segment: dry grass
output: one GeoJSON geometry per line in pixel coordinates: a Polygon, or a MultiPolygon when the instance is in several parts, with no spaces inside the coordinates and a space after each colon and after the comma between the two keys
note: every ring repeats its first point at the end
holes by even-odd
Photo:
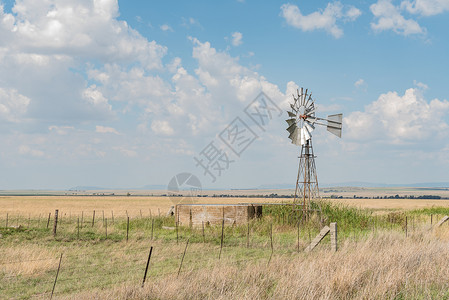
{"type": "MultiPolygon", "coordinates": [[[[20,215],[25,218],[29,216],[37,218],[40,214],[43,219],[51,212],[53,214],[54,210],[58,209],[67,216],[80,216],[82,212],[87,215],[91,215],[93,210],[96,210],[96,214],[100,217],[103,211],[110,219],[112,210],[115,216],[120,217],[124,217],[127,211],[129,216],[140,216],[140,212],[144,216],[155,215],[159,214],[164,215],[174,203],[169,197],[119,196],[0,196],[0,200],[1,214],[0,219],[4,219],[7,212],[11,216],[15,216],[20,215]]],[[[356,207],[380,210],[388,210],[395,209],[406,210],[435,207],[449,207],[449,200],[404,199],[332,199],[331,202],[337,202],[356,207]]],[[[212,197],[193,198],[196,203],[220,204],[226,204],[254,202],[289,202],[292,198],[284,198],[271,199],[261,198],[241,198],[233,197],[229,198],[223,197],[218,198],[212,197]]]]}
{"type": "Polygon", "coordinates": [[[333,199],[329,201],[338,202],[346,205],[355,206],[363,208],[386,210],[394,209],[407,210],[426,208],[435,207],[449,207],[449,200],[423,199],[333,199]]]}
{"type": "MultiPolygon", "coordinates": [[[[161,215],[165,215],[169,209],[174,203],[170,197],[118,196],[0,196],[0,205],[2,214],[9,214],[36,217],[41,214],[43,218],[49,212],[53,213],[56,208],[68,215],[80,215],[82,212],[91,214],[94,209],[97,215],[103,211],[110,216],[112,210],[115,216],[125,216],[127,211],[130,216],[139,216],[141,211],[143,216],[149,216],[151,210],[152,215],[158,214],[160,209],[161,215]]],[[[196,203],[207,203],[211,204],[222,203],[231,203],[252,202],[267,202],[266,198],[227,198],[202,197],[194,199],[196,203]]],[[[273,199],[275,200],[270,202],[282,201],[280,199],[273,199]]],[[[175,198],[176,202],[181,199],[175,198]]],[[[0,218],[4,219],[3,215],[0,218]]]]}
{"type": "Polygon", "coordinates": [[[204,269],[184,273],[178,278],[174,275],[149,279],[144,289],[137,285],[125,284],[106,290],[90,291],[62,298],[67,299],[441,299],[449,297],[449,253],[447,249],[447,240],[441,240],[432,234],[418,233],[407,239],[401,233],[383,232],[357,242],[346,241],[338,252],[333,253],[323,248],[310,254],[303,253],[294,255],[274,257],[269,266],[264,261],[238,266],[226,260],[216,264],[209,269],[204,269]]]}

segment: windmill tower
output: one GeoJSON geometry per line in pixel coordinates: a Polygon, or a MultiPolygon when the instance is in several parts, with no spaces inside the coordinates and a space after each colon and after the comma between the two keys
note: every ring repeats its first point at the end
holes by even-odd
{"type": "Polygon", "coordinates": [[[287,118],[289,137],[294,145],[301,146],[300,157],[296,185],[294,201],[295,204],[302,204],[303,208],[303,215],[306,216],[310,209],[310,201],[319,197],[319,191],[317,175],[316,171],[315,158],[312,145],[312,132],[316,125],[326,126],[328,131],[341,138],[342,124],[342,114],[328,115],[327,119],[317,117],[315,114],[315,101],[312,97],[312,93],[308,94],[307,88],[303,93],[303,88],[297,91],[297,96],[293,95],[294,102],[290,104],[291,109],[288,113],[289,119],[287,118]]]}

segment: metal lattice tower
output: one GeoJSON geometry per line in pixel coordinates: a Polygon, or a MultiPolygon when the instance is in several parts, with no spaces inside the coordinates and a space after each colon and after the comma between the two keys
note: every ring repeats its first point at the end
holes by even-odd
{"type": "Polygon", "coordinates": [[[288,111],[289,119],[285,120],[288,124],[287,130],[290,134],[289,137],[295,145],[301,146],[301,150],[299,158],[298,176],[297,176],[295,193],[294,204],[302,204],[303,208],[303,215],[306,217],[310,209],[310,200],[319,198],[319,192],[317,175],[316,171],[315,158],[312,145],[312,132],[315,128],[315,125],[319,125],[326,126],[328,131],[341,138],[342,122],[342,114],[329,115],[326,119],[315,117],[315,101],[312,97],[312,93],[309,96],[307,88],[304,94],[302,87],[300,90],[297,90],[297,96],[293,95],[294,102],[290,104],[291,111],[288,111]]]}

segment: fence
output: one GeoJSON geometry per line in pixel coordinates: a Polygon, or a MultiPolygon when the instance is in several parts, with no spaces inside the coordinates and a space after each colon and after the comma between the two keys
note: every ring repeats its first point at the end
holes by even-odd
{"type": "MultiPolygon", "coordinates": [[[[69,295],[88,290],[102,289],[112,286],[134,286],[142,284],[146,278],[147,282],[164,276],[172,277],[199,269],[206,270],[215,266],[222,260],[231,265],[243,266],[253,263],[269,264],[273,257],[295,255],[306,247],[321,228],[315,224],[308,226],[298,223],[297,227],[292,227],[283,220],[278,220],[274,230],[272,223],[254,221],[242,226],[230,226],[204,227],[195,229],[177,226],[172,218],[138,215],[131,218],[125,215],[118,217],[111,211],[109,224],[107,215],[103,219],[103,213],[94,212],[68,216],[60,211],[55,240],[62,242],[88,241],[80,246],[76,253],[57,244],[50,255],[27,259],[22,257],[15,259],[0,258],[0,293],[7,298],[51,297],[51,295],[69,295]],[[151,246],[153,250],[149,257],[151,246]],[[107,229],[110,224],[108,236],[107,229]]],[[[47,240],[52,236],[54,220],[51,213],[35,218],[12,215],[8,213],[2,221],[6,224],[2,231],[6,236],[11,230],[14,234],[28,231],[47,240]]],[[[404,222],[399,224],[399,230],[403,230],[406,236],[418,228],[418,221],[410,216],[405,216],[404,222]]],[[[377,228],[398,229],[398,223],[390,219],[390,223],[381,223],[374,221],[368,225],[367,233],[376,232],[377,228]]],[[[434,225],[442,216],[431,215],[427,223],[434,225]]],[[[338,238],[351,238],[351,234],[343,232],[338,238]]]]}

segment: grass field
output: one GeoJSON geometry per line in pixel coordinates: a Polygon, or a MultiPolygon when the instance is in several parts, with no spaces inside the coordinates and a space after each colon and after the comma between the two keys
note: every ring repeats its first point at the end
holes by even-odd
{"type": "MultiPolygon", "coordinates": [[[[449,250],[449,224],[430,230],[430,226],[449,213],[449,204],[441,200],[380,199],[372,203],[366,199],[353,199],[353,207],[341,203],[342,199],[317,203],[321,209],[321,215],[314,215],[306,222],[297,222],[284,207],[267,207],[262,218],[248,223],[223,228],[223,243],[221,226],[207,226],[203,228],[175,227],[174,218],[164,216],[172,203],[168,197],[86,196],[9,196],[0,198],[0,298],[11,299],[50,298],[62,254],[62,261],[52,298],[59,299],[296,299],[444,299],[449,297],[449,250]],[[303,251],[324,225],[337,221],[339,250],[331,253],[328,236],[311,254],[303,251]],[[54,209],[59,209],[62,214],[55,237],[52,233],[52,217],[47,229],[48,213],[54,214],[54,209]],[[147,278],[143,288],[142,283],[150,248],[153,247],[147,278]],[[96,223],[92,224],[93,210],[96,210],[96,223]],[[128,233],[126,211],[130,219],[128,233]],[[394,205],[388,207],[388,201],[396,201],[394,205]],[[9,224],[6,229],[6,213],[9,224]]],[[[223,203],[288,201],[292,199],[240,198],[201,198],[197,202],[223,203]]]]}

